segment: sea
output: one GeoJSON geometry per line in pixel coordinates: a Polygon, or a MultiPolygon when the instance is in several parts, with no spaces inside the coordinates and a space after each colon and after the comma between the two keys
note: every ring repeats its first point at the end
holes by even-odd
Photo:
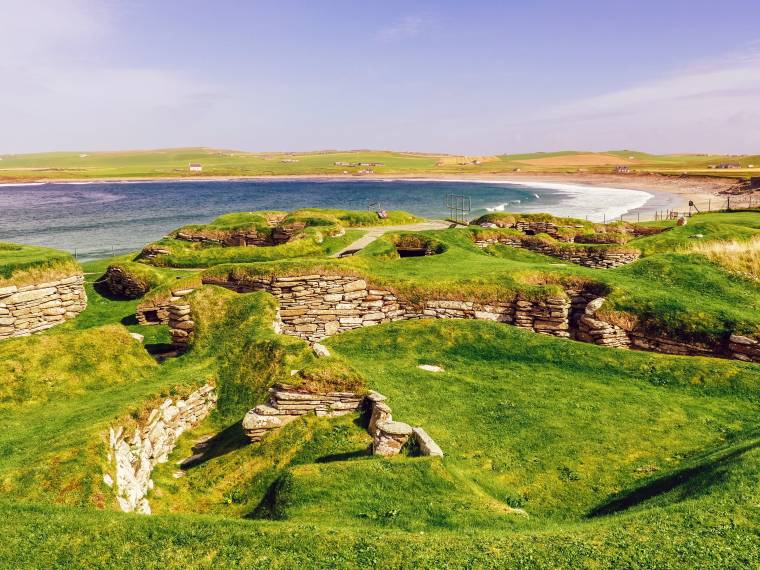
{"type": "Polygon", "coordinates": [[[49,246],[74,253],[81,260],[95,259],[137,250],[182,225],[208,222],[222,213],[261,210],[291,210],[303,207],[384,210],[406,210],[423,217],[446,218],[451,215],[446,203],[448,195],[465,196],[470,209],[466,216],[469,220],[488,212],[542,212],[597,221],[625,218],[631,220],[666,204],[673,197],[648,190],[622,189],[559,183],[457,180],[335,179],[134,181],[0,184],[0,241],[49,246]]]}

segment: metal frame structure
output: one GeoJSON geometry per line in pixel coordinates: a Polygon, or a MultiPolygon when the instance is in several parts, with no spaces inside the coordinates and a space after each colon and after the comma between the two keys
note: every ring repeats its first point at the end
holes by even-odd
{"type": "Polygon", "coordinates": [[[471,212],[471,196],[455,194],[447,194],[445,202],[445,206],[450,210],[450,216],[449,220],[455,223],[460,224],[467,225],[466,215],[471,212]]]}

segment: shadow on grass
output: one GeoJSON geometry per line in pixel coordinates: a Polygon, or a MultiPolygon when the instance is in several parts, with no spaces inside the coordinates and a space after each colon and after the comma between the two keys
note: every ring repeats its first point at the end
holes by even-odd
{"type": "Polygon", "coordinates": [[[287,484],[290,476],[286,473],[278,477],[270,484],[261,500],[251,513],[246,514],[243,518],[254,520],[274,520],[283,519],[282,514],[278,508],[278,496],[280,492],[287,484]]]}
{"type": "Polygon", "coordinates": [[[350,460],[369,456],[370,452],[369,448],[365,448],[354,451],[341,453],[331,454],[320,457],[315,460],[315,463],[327,463],[350,460]]]}
{"type": "Polygon", "coordinates": [[[125,326],[136,325],[141,324],[137,321],[135,313],[130,315],[126,316],[121,319],[120,323],[125,326]]]}
{"type": "Polygon", "coordinates": [[[588,518],[603,516],[618,513],[639,505],[649,500],[669,492],[677,490],[681,492],[681,500],[705,491],[722,483],[727,475],[727,470],[740,456],[760,446],[760,439],[755,439],[750,442],[713,452],[704,455],[690,466],[678,470],[670,474],[652,480],[640,487],[620,493],[601,505],[593,509],[587,514],[588,518]]]}
{"type": "Polygon", "coordinates": [[[183,470],[191,469],[208,461],[214,458],[222,456],[235,451],[246,446],[250,443],[242,428],[242,420],[225,429],[208,441],[205,448],[196,460],[181,466],[183,470]]]}

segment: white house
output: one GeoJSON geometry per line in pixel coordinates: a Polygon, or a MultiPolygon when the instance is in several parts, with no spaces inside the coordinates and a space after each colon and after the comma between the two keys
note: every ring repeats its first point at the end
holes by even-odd
{"type": "Polygon", "coordinates": [[[188,167],[189,171],[194,172],[201,172],[203,168],[202,164],[198,163],[190,163],[188,167]]]}

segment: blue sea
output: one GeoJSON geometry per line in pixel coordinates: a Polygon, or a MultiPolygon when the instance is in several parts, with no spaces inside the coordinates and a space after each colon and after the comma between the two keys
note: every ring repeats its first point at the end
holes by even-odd
{"type": "Polygon", "coordinates": [[[650,191],[627,190],[554,183],[523,183],[450,180],[427,181],[423,180],[331,179],[261,180],[167,181],[136,182],[126,181],[84,183],[0,184],[0,241],[45,245],[70,251],[82,261],[132,251],[160,238],[181,225],[207,222],[225,212],[264,210],[290,210],[302,207],[320,207],[354,209],[403,209],[424,217],[443,218],[450,214],[445,205],[446,196],[453,193],[469,196],[471,201],[471,218],[489,211],[542,212],[586,218],[596,221],[607,220],[645,208],[655,195],[650,191]]]}

